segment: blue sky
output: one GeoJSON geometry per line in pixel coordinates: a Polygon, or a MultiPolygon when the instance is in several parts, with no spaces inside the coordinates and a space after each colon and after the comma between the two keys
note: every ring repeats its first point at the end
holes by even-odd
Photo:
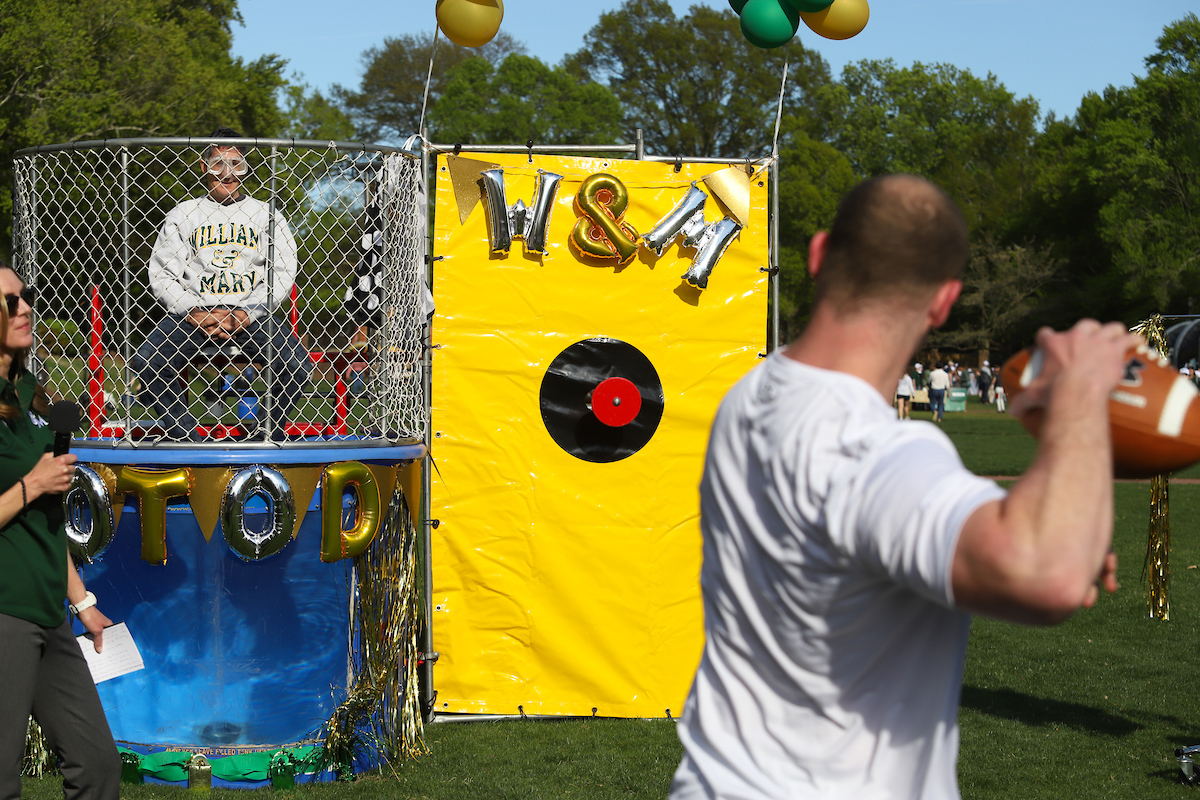
{"type": "MultiPolygon", "coordinates": [[[[904,67],[916,61],[949,63],[981,76],[991,72],[1018,96],[1033,95],[1044,113],[1052,111],[1061,117],[1073,114],[1084,94],[1112,85],[1125,86],[1144,71],[1143,59],[1152,52],[1164,26],[1197,9],[1196,0],[1038,0],[872,0],[870,22],[861,35],[841,43],[821,39],[801,25],[798,36],[805,46],[819,51],[838,75],[843,65],[865,59],[891,58],[904,67]]],[[[357,88],[362,72],[361,52],[391,36],[433,30],[435,1],[381,3],[356,0],[317,3],[312,0],[239,0],[245,27],[234,26],[234,54],[250,59],[272,52],[289,60],[289,70],[322,91],[335,83],[357,88]]],[[[620,0],[506,0],[502,30],[525,44],[529,53],[552,65],[582,46],[584,36],[603,12],[619,8],[620,0]]],[[[693,3],[689,0],[670,0],[681,17],[693,3]]],[[[708,0],[699,4],[728,9],[725,0],[708,0]]]]}

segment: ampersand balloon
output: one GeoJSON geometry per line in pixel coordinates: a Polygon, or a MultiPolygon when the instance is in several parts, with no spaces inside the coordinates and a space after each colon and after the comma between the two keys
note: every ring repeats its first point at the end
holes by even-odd
{"type": "Polygon", "coordinates": [[[629,200],[628,190],[617,177],[604,173],[595,173],[582,182],[576,197],[576,205],[581,216],[572,232],[571,245],[580,255],[603,259],[615,259],[622,264],[629,263],[637,253],[639,234],[623,219],[629,200]]]}
{"type": "Polygon", "coordinates": [[[801,12],[800,17],[812,31],[823,37],[834,40],[848,39],[860,33],[865,27],[869,18],[869,8],[867,0],[836,0],[824,10],[813,13],[801,12]]]}
{"type": "Polygon", "coordinates": [[[435,14],[440,29],[453,43],[466,47],[479,47],[491,41],[498,31],[503,17],[503,0],[437,0],[435,14]]]}

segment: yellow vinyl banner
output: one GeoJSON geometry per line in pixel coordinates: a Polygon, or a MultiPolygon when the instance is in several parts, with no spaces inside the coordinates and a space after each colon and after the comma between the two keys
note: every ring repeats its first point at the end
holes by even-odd
{"type": "Polygon", "coordinates": [[[722,395],[766,353],[768,243],[766,170],[715,165],[496,154],[438,157],[434,273],[434,341],[432,517],[441,520],[432,537],[433,646],[441,655],[434,673],[438,712],[659,717],[679,714],[703,645],[698,487],[709,426],[722,395]]]}

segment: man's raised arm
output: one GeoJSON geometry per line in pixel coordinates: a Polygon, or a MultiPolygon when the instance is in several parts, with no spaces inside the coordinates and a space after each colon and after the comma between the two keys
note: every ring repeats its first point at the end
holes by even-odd
{"type": "Polygon", "coordinates": [[[1112,449],[1108,411],[1108,396],[1121,379],[1126,350],[1139,340],[1119,324],[1085,320],[1063,334],[1043,329],[1036,340],[1045,357],[1042,372],[1013,404],[1013,415],[1043,414],[1037,454],[1029,470],[1017,481],[1006,498],[980,507],[966,521],[954,555],[952,578],[956,604],[963,610],[1017,622],[1050,625],[1095,602],[1098,581],[1109,591],[1115,591],[1115,555],[1110,553],[1113,517],[1112,449]]]}

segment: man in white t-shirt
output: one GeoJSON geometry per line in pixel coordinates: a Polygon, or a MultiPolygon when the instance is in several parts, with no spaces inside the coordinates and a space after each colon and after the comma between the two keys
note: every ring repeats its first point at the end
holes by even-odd
{"type": "Polygon", "coordinates": [[[957,799],[958,704],[971,612],[1032,624],[1051,624],[1096,601],[1098,584],[1115,591],[1115,558],[1109,551],[1112,526],[1112,481],[1107,396],[1121,378],[1124,349],[1134,341],[1122,326],[1083,321],[1064,334],[1043,330],[1037,336],[1049,366],[1013,404],[1018,417],[1038,407],[1044,415],[1035,463],[1008,493],[965,470],[950,440],[933,425],[898,422],[888,401],[905,366],[928,332],[944,323],[961,289],[959,278],[967,253],[967,229],[958,208],[942,191],[920,178],[902,175],[868,180],[844,198],[831,231],[814,236],[808,265],[818,288],[811,322],[800,338],[747,375],[724,399],[713,426],[701,488],[706,645],[678,729],[686,751],[672,787],[671,798],[892,798],[957,799]]]}
{"type": "Polygon", "coordinates": [[[933,413],[933,421],[940,423],[943,419],[945,395],[950,386],[950,378],[945,368],[939,365],[930,372],[928,379],[930,409],[933,413]]]}

